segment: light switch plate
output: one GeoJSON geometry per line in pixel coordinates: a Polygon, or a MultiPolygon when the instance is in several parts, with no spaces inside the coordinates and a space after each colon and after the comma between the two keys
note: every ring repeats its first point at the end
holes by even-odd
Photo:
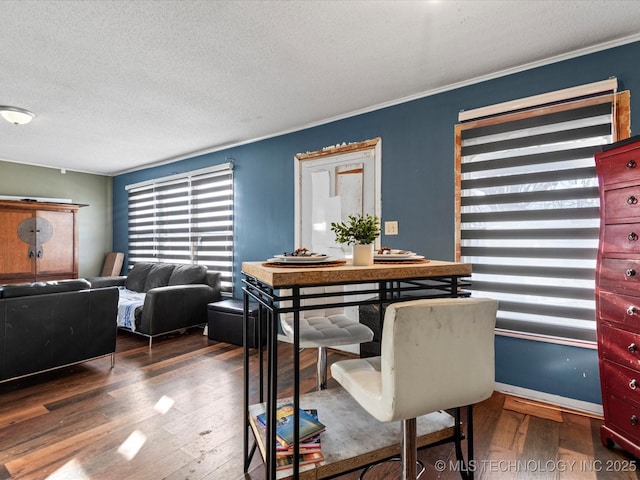
{"type": "Polygon", "coordinates": [[[385,235],[398,235],[398,222],[396,221],[387,221],[384,223],[385,229],[385,235]]]}

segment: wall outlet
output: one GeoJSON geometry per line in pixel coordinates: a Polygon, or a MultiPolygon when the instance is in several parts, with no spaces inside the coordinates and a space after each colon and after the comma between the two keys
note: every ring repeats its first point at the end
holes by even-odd
{"type": "Polygon", "coordinates": [[[396,221],[387,221],[384,223],[385,229],[385,235],[398,235],[398,222],[396,221]]]}

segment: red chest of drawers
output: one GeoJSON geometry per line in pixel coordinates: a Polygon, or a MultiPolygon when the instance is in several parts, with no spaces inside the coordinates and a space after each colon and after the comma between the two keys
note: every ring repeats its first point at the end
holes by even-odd
{"type": "Polygon", "coordinates": [[[605,419],[601,429],[601,440],[607,447],[616,443],[636,457],[640,457],[640,136],[607,147],[595,156],[600,192],[600,232],[596,276],[596,306],[599,361],[604,415],[605,419]]]}

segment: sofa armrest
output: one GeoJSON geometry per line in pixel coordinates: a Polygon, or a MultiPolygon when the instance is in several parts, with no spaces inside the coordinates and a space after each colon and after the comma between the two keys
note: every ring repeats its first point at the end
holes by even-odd
{"type": "Polygon", "coordinates": [[[207,323],[207,304],[221,299],[219,292],[216,296],[216,290],[210,286],[202,284],[191,284],[151,288],[146,294],[139,325],[137,328],[140,333],[154,335],[207,323]]]}
{"type": "Polygon", "coordinates": [[[86,278],[86,280],[90,282],[92,288],[101,288],[115,286],[123,286],[126,278],[126,276],[105,276],[103,277],[94,277],[86,278]]]}
{"type": "Polygon", "coordinates": [[[221,276],[220,272],[207,271],[207,278],[206,276],[207,284],[214,289],[214,294],[217,299],[222,299],[221,292],[221,276]]]}
{"type": "Polygon", "coordinates": [[[93,289],[90,292],[90,313],[87,317],[89,332],[88,342],[85,346],[87,355],[90,358],[115,352],[116,344],[117,319],[119,291],[116,286],[93,289]]]}

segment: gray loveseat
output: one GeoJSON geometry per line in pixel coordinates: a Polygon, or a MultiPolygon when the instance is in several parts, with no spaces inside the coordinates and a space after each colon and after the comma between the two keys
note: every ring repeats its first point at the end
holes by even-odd
{"type": "Polygon", "coordinates": [[[126,276],[112,277],[95,277],[89,279],[93,287],[119,286],[120,292],[120,304],[118,310],[118,327],[149,337],[150,346],[154,337],[207,323],[207,304],[221,299],[220,273],[208,271],[205,266],[158,263],[136,263],[126,276]]]}
{"type": "Polygon", "coordinates": [[[113,365],[116,343],[116,317],[118,301],[118,288],[91,289],[90,283],[83,279],[69,280],[0,286],[0,382],[17,378],[105,356],[111,355],[113,365]]]}

